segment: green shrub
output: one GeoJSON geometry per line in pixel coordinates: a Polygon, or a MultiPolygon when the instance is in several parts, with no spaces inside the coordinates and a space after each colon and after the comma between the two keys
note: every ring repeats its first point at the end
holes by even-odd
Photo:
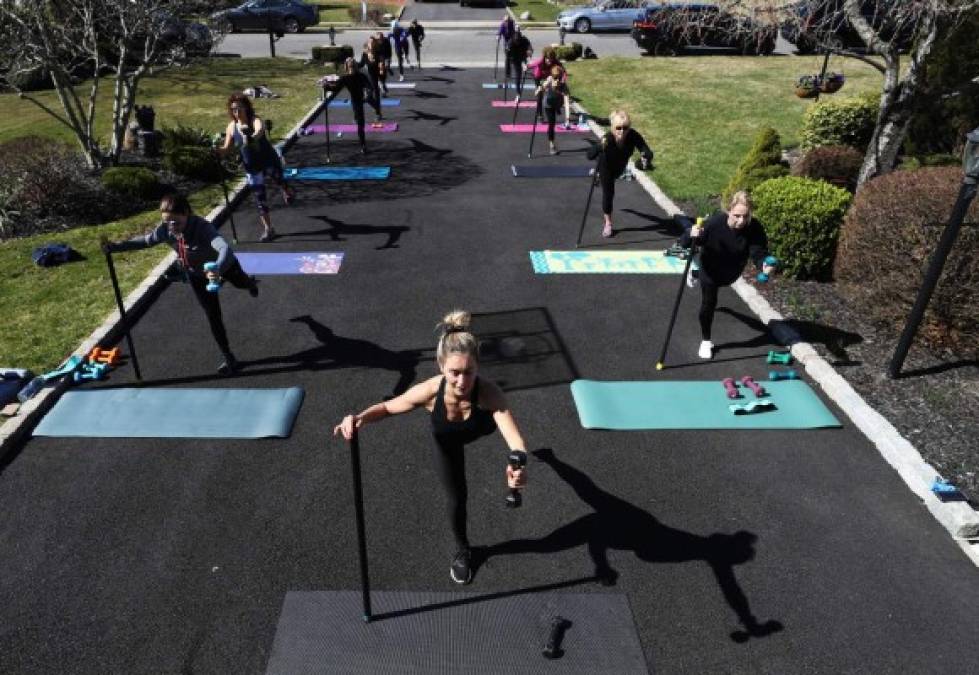
{"type": "Polygon", "coordinates": [[[558,59],[562,61],[573,61],[581,57],[583,53],[583,47],[580,43],[572,42],[571,44],[561,45],[555,45],[555,52],[558,59]]]}
{"type": "Polygon", "coordinates": [[[764,227],[769,240],[769,248],[780,261],[781,268],[787,276],[803,279],[826,279],[831,272],[841,223],[851,199],[850,193],[822,181],[790,176],[769,180],[759,185],[753,193],[754,214],[764,227]]]}
{"type": "Polygon", "coordinates": [[[353,47],[349,45],[341,45],[339,46],[316,46],[311,49],[311,59],[319,63],[327,63],[342,64],[346,58],[352,58],[354,55],[353,47]]]}
{"type": "Polygon", "coordinates": [[[162,147],[164,154],[171,154],[176,148],[187,146],[209,147],[211,144],[211,133],[205,129],[191,127],[178,124],[170,128],[164,128],[162,131],[163,136],[162,147]]]}
{"type": "Polygon", "coordinates": [[[792,169],[792,175],[826,181],[833,185],[846,189],[851,192],[855,191],[856,182],[864,159],[862,154],[854,148],[847,146],[823,146],[814,148],[805,154],[792,169]]]}
{"type": "Polygon", "coordinates": [[[223,171],[219,162],[210,149],[204,147],[182,146],[165,156],[164,165],[167,169],[178,175],[196,179],[207,182],[216,182],[221,180],[223,176],[223,171]]]}
{"type": "Polygon", "coordinates": [[[756,137],[752,146],[741,162],[722,194],[722,201],[726,204],[734,193],[743,190],[751,191],[759,184],[769,179],[787,175],[788,170],[781,162],[781,144],[779,134],[772,128],[763,128],[756,137]]]}
{"type": "MultiPolygon", "coordinates": [[[[902,329],[922,282],[924,272],[941,236],[962,182],[962,169],[957,167],[928,167],[913,171],[896,171],[866,182],[857,194],[843,224],[834,271],[841,295],[876,325],[896,336],[902,329]]],[[[974,358],[979,352],[979,324],[976,320],[976,308],[979,300],[979,227],[962,227],[945,265],[917,335],[924,344],[974,358]]],[[[979,222],[979,203],[977,199],[966,216],[966,223],[979,222]]]]}
{"type": "Polygon", "coordinates": [[[835,98],[822,99],[808,108],[803,116],[803,125],[800,133],[802,150],[808,150],[819,146],[834,145],[851,146],[862,152],[866,150],[874,130],[878,114],[879,106],[877,97],[871,93],[863,96],[839,99],[835,98]]]}
{"type": "Polygon", "coordinates": [[[135,199],[150,199],[158,195],[160,186],[157,176],[150,169],[143,167],[134,167],[120,166],[106,169],[101,177],[102,185],[109,191],[121,195],[131,197],[135,199]]]}

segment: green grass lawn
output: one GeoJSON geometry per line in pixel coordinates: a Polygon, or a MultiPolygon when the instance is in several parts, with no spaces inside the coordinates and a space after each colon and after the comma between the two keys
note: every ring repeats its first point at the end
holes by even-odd
{"type": "MultiPolygon", "coordinates": [[[[759,130],[768,125],[780,132],[783,147],[797,145],[803,112],[814,103],[795,97],[792,86],[800,75],[819,72],[820,58],[792,56],[750,57],[712,55],[633,59],[613,58],[572,62],[569,66],[571,91],[593,115],[606,116],[613,107],[621,107],[631,114],[634,127],[641,132],[656,153],[654,179],[672,199],[703,202],[721,192],[759,130]]],[[[831,69],[845,66],[846,86],[834,97],[845,97],[864,92],[880,92],[881,76],[867,65],[852,60],[831,64],[831,69]]]]}
{"type": "MultiPolygon", "coordinates": [[[[58,233],[0,242],[0,316],[4,316],[0,337],[0,365],[46,371],[53,368],[99,325],[115,305],[105,263],[97,243],[100,234],[116,240],[148,229],[158,221],[158,212],[149,212],[98,227],[84,227],[58,233]],[[34,267],[29,254],[36,247],[49,241],[67,242],[87,259],[54,268],[34,267]]],[[[181,124],[219,132],[226,126],[225,100],[230,93],[261,82],[282,96],[278,99],[260,99],[255,102],[259,116],[275,121],[272,136],[280,139],[307,111],[318,94],[315,82],[323,70],[292,59],[217,59],[191,68],[163,72],[145,80],[139,88],[139,103],[155,107],[157,128],[181,124]]],[[[0,141],[29,134],[71,140],[68,130],[28,102],[11,95],[0,95],[0,141]]],[[[118,256],[117,270],[124,295],[134,288],[170,249],[163,247],[118,256]]],[[[192,196],[191,201],[197,213],[206,213],[220,201],[220,187],[206,189],[192,196]]],[[[109,134],[109,97],[103,96],[97,128],[102,135],[109,134]]],[[[56,106],[53,92],[39,92],[38,97],[56,106]]]]}
{"type": "Polygon", "coordinates": [[[522,12],[527,11],[531,12],[531,21],[537,22],[541,21],[553,23],[556,19],[559,12],[571,6],[588,4],[585,1],[565,4],[553,4],[549,3],[545,0],[511,0],[510,4],[510,8],[519,21],[519,17],[522,12]]]}

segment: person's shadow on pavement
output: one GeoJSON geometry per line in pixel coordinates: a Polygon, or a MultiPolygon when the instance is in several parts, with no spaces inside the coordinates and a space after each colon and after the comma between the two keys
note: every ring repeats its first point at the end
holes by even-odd
{"type": "Polygon", "coordinates": [[[736,642],[745,642],[752,637],[764,637],[783,630],[782,624],[774,619],[760,623],[752,613],[747,599],[734,574],[734,566],[748,562],[754,557],[757,536],[744,530],[731,534],[715,533],[705,537],[666,526],[649,513],[599,488],[586,474],[557,458],[552,449],[541,449],[532,453],[572,487],[580,498],[594,509],[594,513],[587,514],[539,539],[516,539],[473,550],[480,563],[493,556],[523,553],[552,553],[586,544],[595,566],[596,577],[603,585],[614,585],[619,575],[611,566],[608,559],[608,549],[632,551],[639,559],[648,562],[677,562],[704,561],[710,566],[726,601],[737,616],[745,630],[734,630],[729,636],[736,642]]]}

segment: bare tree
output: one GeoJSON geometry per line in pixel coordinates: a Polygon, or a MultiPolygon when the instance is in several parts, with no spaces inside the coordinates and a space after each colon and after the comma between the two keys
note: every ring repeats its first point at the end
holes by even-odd
{"type": "Polygon", "coordinates": [[[0,0],[0,37],[4,44],[16,46],[13,50],[0,52],[0,81],[71,129],[91,168],[118,162],[126,128],[135,105],[139,81],[152,70],[183,61],[184,25],[178,18],[185,15],[197,4],[188,0],[0,0]],[[98,99],[103,78],[112,83],[112,130],[108,150],[103,149],[94,132],[98,99]],[[48,73],[60,103],[60,111],[21,89],[21,76],[34,72],[48,73]],[[87,94],[79,84],[87,77],[87,94]]]}

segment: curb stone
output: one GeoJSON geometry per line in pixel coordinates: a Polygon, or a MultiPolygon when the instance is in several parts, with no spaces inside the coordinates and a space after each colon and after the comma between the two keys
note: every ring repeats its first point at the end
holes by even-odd
{"type": "MultiPolygon", "coordinates": [[[[808,343],[798,342],[789,346],[794,359],[802,364],[809,375],[876,448],[885,461],[895,470],[933,516],[958,542],[969,558],[979,567],[979,550],[969,542],[979,539],[979,514],[966,502],[942,502],[930,489],[933,479],[940,474],[925,461],[918,450],[884,417],[870,406],[834,368],[808,343]]],[[[731,287],[764,324],[785,320],[753,286],[740,277],[731,287]]],[[[659,206],[671,216],[682,211],[643,171],[638,170],[630,163],[627,169],[659,206]]],[[[596,136],[601,137],[605,131],[589,115],[588,125],[596,136]]],[[[576,112],[590,114],[583,106],[576,102],[571,105],[576,112]]]]}

